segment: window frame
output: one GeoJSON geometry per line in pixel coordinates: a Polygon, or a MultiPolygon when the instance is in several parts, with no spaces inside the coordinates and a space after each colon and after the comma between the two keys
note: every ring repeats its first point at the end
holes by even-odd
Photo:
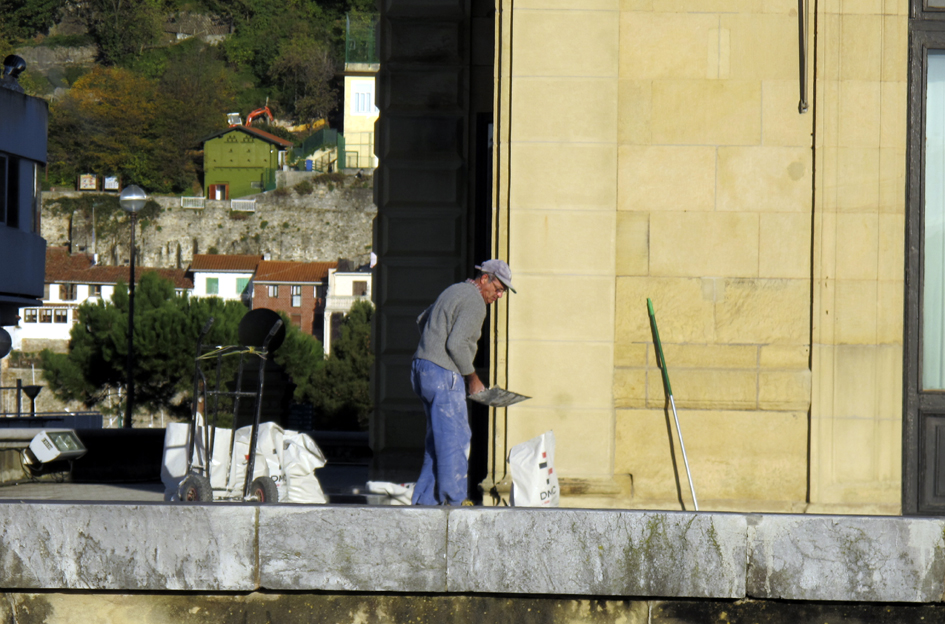
{"type": "MultiPolygon", "coordinates": [[[[945,8],[934,16],[909,20],[910,40],[906,166],[905,256],[903,354],[902,481],[902,515],[929,514],[945,515],[945,500],[935,494],[931,476],[936,463],[931,436],[939,435],[945,415],[945,390],[923,390],[922,382],[923,301],[922,297],[925,244],[924,220],[926,195],[925,186],[927,117],[926,112],[928,92],[928,50],[945,50],[945,8]]],[[[913,16],[919,2],[913,2],[913,16]]]]}
{"type": "Polygon", "coordinates": [[[290,307],[302,307],[302,285],[290,285],[290,307]]]}

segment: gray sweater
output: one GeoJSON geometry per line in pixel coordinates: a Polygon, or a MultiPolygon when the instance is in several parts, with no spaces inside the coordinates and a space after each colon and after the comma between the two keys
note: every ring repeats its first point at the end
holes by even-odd
{"type": "Polygon", "coordinates": [[[477,351],[477,344],[486,312],[486,305],[477,287],[471,283],[463,282],[451,286],[442,292],[435,302],[420,315],[417,320],[421,333],[419,345],[414,358],[424,359],[465,376],[474,372],[473,360],[477,351]]]}

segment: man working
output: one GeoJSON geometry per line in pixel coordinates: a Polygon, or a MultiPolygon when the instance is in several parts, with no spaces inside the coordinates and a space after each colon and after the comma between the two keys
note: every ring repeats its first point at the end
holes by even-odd
{"type": "Polygon", "coordinates": [[[466,394],[475,394],[485,389],[473,366],[487,305],[496,302],[507,289],[513,292],[510,267],[504,261],[493,259],[475,267],[478,271],[476,277],[448,287],[418,319],[421,335],[419,346],[414,356],[411,379],[414,391],[422,400],[427,419],[424,462],[412,499],[414,505],[447,505],[472,504],[466,499],[468,464],[471,434],[467,415],[466,394]]]}

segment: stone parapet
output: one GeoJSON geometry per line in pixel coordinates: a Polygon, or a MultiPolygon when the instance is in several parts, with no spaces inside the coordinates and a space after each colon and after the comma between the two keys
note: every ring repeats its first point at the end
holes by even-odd
{"type": "Polygon", "coordinates": [[[434,594],[508,594],[677,599],[775,599],[872,603],[940,603],[945,589],[945,519],[558,509],[437,508],[212,504],[190,505],[144,504],[10,503],[0,505],[0,586],[10,590],[70,590],[228,592],[264,591],[383,592],[434,594]]]}

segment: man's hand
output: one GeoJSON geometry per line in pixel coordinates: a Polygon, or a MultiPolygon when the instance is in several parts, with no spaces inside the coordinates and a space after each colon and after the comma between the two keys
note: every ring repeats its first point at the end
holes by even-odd
{"type": "Polygon", "coordinates": [[[486,389],[485,385],[480,380],[475,372],[465,376],[468,395],[474,395],[486,389]]]}

